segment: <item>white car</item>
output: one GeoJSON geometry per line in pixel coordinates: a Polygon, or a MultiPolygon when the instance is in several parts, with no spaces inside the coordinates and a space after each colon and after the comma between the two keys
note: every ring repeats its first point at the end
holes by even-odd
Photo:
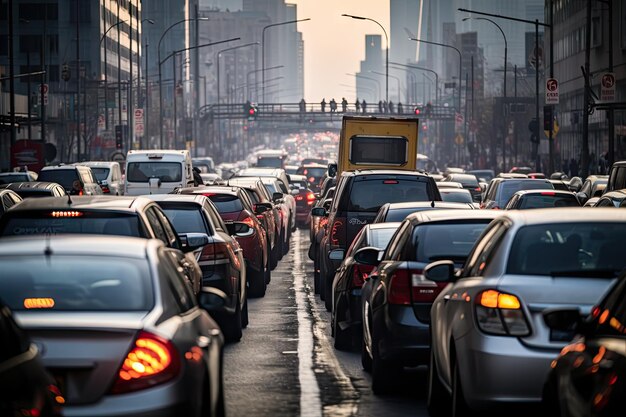
{"type": "Polygon", "coordinates": [[[120,166],[118,162],[110,161],[88,161],[75,164],[78,165],[87,166],[91,168],[93,175],[102,189],[103,194],[118,195],[124,195],[124,182],[123,180],[120,166]]]}

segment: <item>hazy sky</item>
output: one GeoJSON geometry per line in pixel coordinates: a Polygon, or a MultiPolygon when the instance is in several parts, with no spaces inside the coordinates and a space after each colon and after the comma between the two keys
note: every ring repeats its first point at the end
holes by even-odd
{"type": "Polygon", "coordinates": [[[299,23],[297,28],[303,33],[304,51],[305,95],[308,102],[319,102],[324,96],[327,102],[333,97],[339,102],[344,95],[351,103],[355,95],[355,90],[341,84],[355,85],[355,77],[345,74],[359,71],[360,62],[365,56],[365,34],[379,34],[385,38],[380,27],[372,22],[341,17],[342,13],[364,16],[377,20],[389,32],[389,0],[287,0],[298,5],[298,19],[310,17],[310,21],[299,23]]]}

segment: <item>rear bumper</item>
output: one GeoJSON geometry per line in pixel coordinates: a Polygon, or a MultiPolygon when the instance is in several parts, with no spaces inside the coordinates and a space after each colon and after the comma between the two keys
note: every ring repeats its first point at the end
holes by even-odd
{"type": "Polygon", "coordinates": [[[430,342],[430,338],[429,325],[421,322],[416,319],[412,306],[388,305],[383,308],[379,310],[379,314],[385,314],[379,319],[375,318],[376,325],[381,325],[382,329],[376,329],[378,334],[383,336],[379,339],[379,350],[383,359],[387,359],[400,363],[405,366],[415,366],[425,364],[429,362],[430,342]]]}

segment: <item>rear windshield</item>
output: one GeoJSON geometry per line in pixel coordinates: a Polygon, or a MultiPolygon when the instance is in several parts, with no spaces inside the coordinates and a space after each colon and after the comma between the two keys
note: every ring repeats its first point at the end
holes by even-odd
{"type": "Polygon", "coordinates": [[[72,169],[68,169],[58,170],[47,170],[41,171],[39,175],[38,180],[44,182],[55,182],[61,185],[67,190],[72,189],[74,181],[79,180],[76,170],[72,169]]]}
{"type": "Polygon", "coordinates": [[[128,164],[126,179],[129,182],[148,182],[150,178],[158,178],[163,182],[180,182],[182,178],[182,164],[179,162],[132,162],[128,164]]]}
{"type": "Polygon", "coordinates": [[[283,158],[279,157],[258,157],[256,167],[261,167],[282,168],[283,164],[283,158]]]}
{"type": "Polygon", "coordinates": [[[473,176],[451,176],[451,181],[457,182],[462,184],[465,187],[472,187],[474,188],[479,186],[477,178],[473,176]]]}
{"type": "Polygon", "coordinates": [[[540,189],[553,189],[552,184],[547,181],[537,180],[524,180],[520,181],[503,181],[501,187],[498,200],[498,206],[504,207],[508,201],[516,192],[521,190],[540,189]]]}
{"type": "Polygon", "coordinates": [[[170,207],[160,204],[167,217],[173,225],[177,233],[208,233],[200,208],[182,207],[170,207]]]}
{"type": "Polygon", "coordinates": [[[385,249],[393,235],[397,229],[393,228],[384,228],[380,229],[370,229],[370,233],[369,242],[370,245],[380,249],[385,249]]]}
{"type": "Polygon", "coordinates": [[[47,197],[54,196],[52,189],[20,189],[14,191],[23,198],[28,198],[47,197]]]}
{"type": "Polygon", "coordinates": [[[9,217],[5,215],[0,223],[0,236],[21,235],[64,234],[96,234],[144,237],[140,230],[138,217],[133,214],[111,212],[67,211],[52,211],[31,212],[9,217]],[[76,215],[76,217],[52,217],[56,214],[62,216],[66,214],[76,215]]]}
{"type": "Polygon", "coordinates": [[[56,311],[146,311],[151,309],[154,303],[150,272],[146,260],[104,256],[37,256],[9,256],[0,257],[0,295],[12,310],[24,310],[37,306],[41,309],[56,311]]]}
{"type": "Polygon", "coordinates": [[[216,194],[214,195],[209,195],[210,200],[214,203],[219,213],[224,213],[235,212],[243,210],[243,206],[241,201],[238,197],[234,195],[224,194],[216,194]]]}
{"type": "Polygon", "coordinates": [[[471,203],[473,202],[471,194],[466,190],[462,190],[466,192],[449,191],[444,189],[440,189],[440,194],[443,201],[448,202],[471,203]]]}
{"type": "Polygon", "coordinates": [[[320,178],[324,176],[327,170],[328,169],[324,167],[314,168],[299,167],[297,171],[298,176],[299,175],[304,175],[308,178],[314,177],[315,178],[320,178]]]}
{"type": "Polygon", "coordinates": [[[559,207],[579,207],[580,204],[574,195],[554,195],[534,194],[526,195],[521,198],[520,209],[552,208],[559,207]]]}
{"type": "Polygon", "coordinates": [[[386,180],[380,179],[375,180],[353,181],[350,193],[350,197],[348,207],[348,211],[357,211],[376,212],[384,204],[388,202],[392,203],[418,201],[431,201],[432,199],[428,191],[428,182],[422,181],[395,179],[386,180]]]}
{"type": "Polygon", "coordinates": [[[6,175],[0,176],[0,184],[8,184],[14,182],[27,182],[31,180],[29,179],[27,174],[14,174],[10,175],[6,175]]]}
{"type": "Polygon", "coordinates": [[[268,190],[270,194],[272,194],[278,192],[276,187],[274,183],[264,183],[264,184],[268,190]]]}
{"type": "Polygon", "coordinates": [[[544,275],[559,274],[575,276],[582,274],[601,277],[606,275],[615,276],[626,266],[626,257],[623,250],[623,238],[626,233],[626,223],[559,223],[528,226],[519,229],[516,235],[510,251],[507,270],[508,274],[531,275],[544,275]]]}
{"type": "Polygon", "coordinates": [[[439,260],[451,260],[458,263],[463,263],[474,245],[476,241],[488,224],[490,220],[485,220],[481,222],[465,223],[448,223],[424,225],[416,227],[413,232],[413,252],[410,256],[414,258],[409,260],[427,263],[439,260]]]}
{"type": "Polygon", "coordinates": [[[374,164],[381,165],[400,166],[407,163],[408,140],[403,137],[381,137],[359,136],[354,136],[350,138],[350,152],[349,159],[352,164],[374,164]]]}
{"type": "Polygon", "coordinates": [[[92,172],[94,175],[97,181],[101,181],[106,180],[109,174],[110,170],[109,168],[97,167],[91,167],[92,172]]]}

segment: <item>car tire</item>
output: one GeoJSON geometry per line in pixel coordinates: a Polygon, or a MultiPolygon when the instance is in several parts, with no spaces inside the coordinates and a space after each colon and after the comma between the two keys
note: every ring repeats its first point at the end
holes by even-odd
{"type": "Polygon", "coordinates": [[[249,296],[253,298],[257,298],[264,297],[266,290],[266,270],[264,266],[260,271],[256,271],[251,268],[248,268],[247,274],[250,278],[248,281],[249,288],[248,286],[249,293],[248,291],[249,296]]]}
{"type": "Polygon", "coordinates": [[[426,405],[430,416],[435,417],[441,417],[449,415],[450,411],[450,400],[448,392],[441,382],[435,363],[433,351],[431,347],[428,380],[428,385],[426,405]]]}
{"type": "Polygon", "coordinates": [[[341,303],[341,298],[338,298],[335,304],[332,324],[332,330],[334,337],[334,346],[337,350],[344,351],[348,351],[352,349],[353,342],[352,331],[352,326],[342,330],[338,323],[343,320],[345,316],[345,302],[341,303]]]}
{"type": "Polygon", "coordinates": [[[375,395],[382,395],[389,394],[392,390],[394,386],[393,382],[399,372],[399,366],[391,361],[382,359],[379,352],[378,343],[372,334],[372,390],[375,395]]]}
{"type": "MultiPolygon", "coordinates": [[[[240,303],[237,297],[235,311],[233,314],[226,314],[225,322],[223,328],[224,337],[227,342],[237,342],[241,340],[242,334],[242,311],[240,303]]],[[[239,294],[236,295],[239,297],[239,294]]]]}
{"type": "Polygon", "coordinates": [[[452,407],[451,417],[469,417],[474,415],[471,410],[467,404],[464,396],[458,363],[458,361],[455,361],[454,365],[452,385],[452,399],[451,403],[452,407]]]}

